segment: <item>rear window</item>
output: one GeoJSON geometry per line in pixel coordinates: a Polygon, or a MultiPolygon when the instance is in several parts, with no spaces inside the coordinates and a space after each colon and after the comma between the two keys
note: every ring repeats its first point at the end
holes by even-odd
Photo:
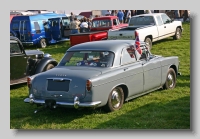
{"type": "Polygon", "coordinates": [[[140,25],[155,25],[155,22],[152,16],[140,16],[136,17],[132,17],[129,23],[129,26],[140,25]]]}
{"type": "Polygon", "coordinates": [[[111,20],[96,20],[92,21],[92,26],[93,28],[98,27],[108,27],[112,26],[111,20]]]}
{"type": "Polygon", "coordinates": [[[19,30],[19,22],[13,22],[12,25],[12,30],[19,30]]]}
{"type": "Polygon", "coordinates": [[[101,68],[107,67],[111,67],[113,63],[114,58],[114,54],[113,52],[105,51],[75,51],[73,52],[67,52],[59,64],[59,66],[80,66],[97,67],[103,67],[101,68]]]}
{"type": "Polygon", "coordinates": [[[10,54],[21,54],[22,53],[18,43],[17,41],[10,41],[10,54]]]}

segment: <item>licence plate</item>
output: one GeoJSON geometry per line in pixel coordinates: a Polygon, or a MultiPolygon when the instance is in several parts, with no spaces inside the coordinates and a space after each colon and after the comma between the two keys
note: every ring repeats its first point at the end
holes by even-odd
{"type": "Polygon", "coordinates": [[[58,80],[48,79],[48,82],[47,91],[64,91],[68,92],[69,90],[69,86],[70,80],[58,80]]]}

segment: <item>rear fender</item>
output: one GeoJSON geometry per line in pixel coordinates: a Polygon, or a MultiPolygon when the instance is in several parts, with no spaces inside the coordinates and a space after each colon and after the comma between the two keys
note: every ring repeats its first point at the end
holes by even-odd
{"type": "Polygon", "coordinates": [[[45,67],[49,64],[54,64],[52,65],[57,66],[58,63],[57,63],[55,59],[48,57],[46,57],[44,58],[38,62],[37,66],[36,67],[35,74],[39,73],[44,71],[45,67]]]}

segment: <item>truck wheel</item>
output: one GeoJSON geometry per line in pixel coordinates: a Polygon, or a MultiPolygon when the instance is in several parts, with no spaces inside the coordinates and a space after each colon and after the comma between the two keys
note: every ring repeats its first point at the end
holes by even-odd
{"type": "Polygon", "coordinates": [[[175,88],[176,84],[176,74],[173,68],[170,68],[167,73],[167,75],[165,83],[163,86],[164,89],[171,89],[175,88]]]}
{"type": "Polygon", "coordinates": [[[150,49],[151,51],[152,46],[152,42],[150,38],[148,37],[146,38],[145,39],[145,43],[147,43],[147,45],[146,45],[149,51],[150,49]]]}
{"type": "Polygon", "coordinates": [[[118,110],[121,108],[124,102],[124,95],[123,91],[121,87],[117,87],[113,89],[109,95],[107,103],[104,107],[104,109],[108,112],[110,112],[118,110]]]}
{"type": "Polygon", "coordinates": [[[51,69],[55,67],[53,64],[49,64],[44,68],[43,72],[51,69]]]}
{"type": "Polygon", "coordinates": [[[180,28],[176,28],[176,32],[174,36],[173,37],[174,40],[177,40],[181,38],[182,33],[180,28]]]}
{"type": "Polygon", "coordinates": [[[41,39],[39,43],[39,47],[41,48],[45,48],[47,45],[47,43],[45,39],[41,39]]]}

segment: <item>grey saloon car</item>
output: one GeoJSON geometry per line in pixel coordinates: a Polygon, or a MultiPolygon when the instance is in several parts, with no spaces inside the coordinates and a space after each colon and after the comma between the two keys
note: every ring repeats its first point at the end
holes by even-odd
{"type": "Polygon", "coordinates": [[[27,78],[29,90],[29,97],[24,99],[24,102],[34,104],[45,107],[52,108],[61,107],[59,106],[79,108],[84,107],[90,107],[94,108],[99,107],[103,107],[106,111],[111,112],[120,109],[124,102],[134,98],[148,93],[160,88],[173,89],[176,85],[176,79],[178,74],[179,64],[179,60],[177,56],[165,57],[151,54],[144,42],[140,42],[140,46],[141,54],[135,47],[135,40],[103,40],[101,41],[88,42],[76,45],[68,49],[59,63],[56,67],[46,72],[31,76],[27,78]]]}

